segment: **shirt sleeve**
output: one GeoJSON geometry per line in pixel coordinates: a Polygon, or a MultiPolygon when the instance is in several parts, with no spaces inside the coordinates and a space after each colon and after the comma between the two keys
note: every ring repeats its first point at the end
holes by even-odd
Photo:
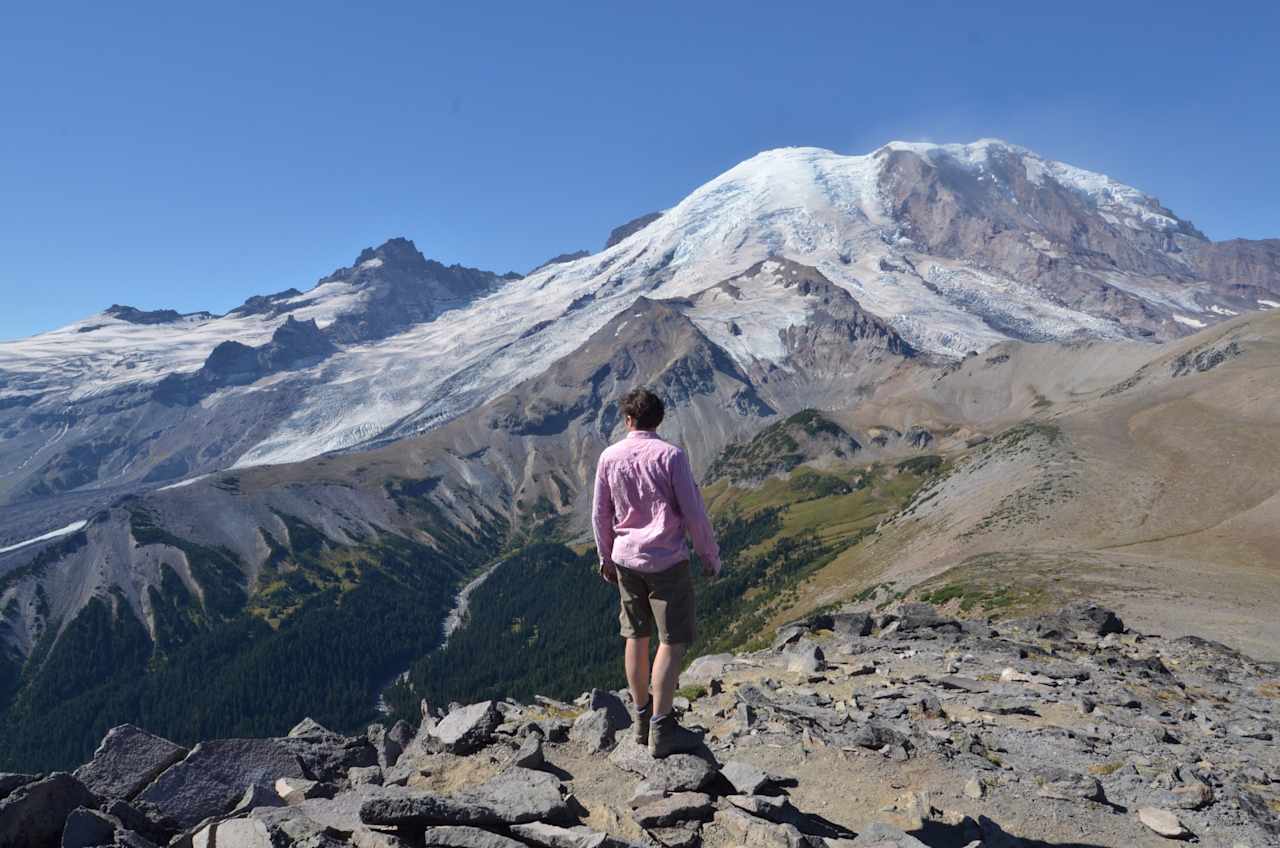
{"type": "Polygon", "coordinates": [[[592,508],[592,520],[595,539],[601,564],[611,562],[613,545],[615,537],[614,522],[615,514],[611,495],[602,457],[597,466],[594,488],[592,508]]]}
{"type": "Polygon", "coordinates": [[[695,481],[687,455],[684,451],[678,451],[673,459],[671,475],[673,489],[677,504],[694,548],[701,559],[718,575],[721,569],[719,550],[712,526],[699,490],[695,481]]]}

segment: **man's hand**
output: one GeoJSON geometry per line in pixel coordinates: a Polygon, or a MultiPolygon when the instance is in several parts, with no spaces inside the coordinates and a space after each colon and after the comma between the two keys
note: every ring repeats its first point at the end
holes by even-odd
{"type": "Polygon", "coordinates": [[[705,578],[710,579],[714,579],[718,577],[721,570],[721,564],[717,562],[713,564],[703,559],[702,564],[702,573],[705,578]]]}
{"type": "Polygon", "coordinates": [[[618,577],[616,567],[612,562],[601,562],[599,568],[599,575],[606,583],[615,584],[618,582],[618,577]]]}

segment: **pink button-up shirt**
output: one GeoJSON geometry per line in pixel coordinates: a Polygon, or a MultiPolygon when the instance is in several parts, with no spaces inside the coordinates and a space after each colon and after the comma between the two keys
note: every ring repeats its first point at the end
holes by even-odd
{"type": "Polygon", "coordinates": [[[718,574],[721,567],[717,543],[686,454],[683,450],[661,439],[652,431],[631,431],[625,439],[608,447],[600,456],[595,479],[592,516],[596,542],[602,562],[610,562],[641,572],[659,572],[689,558],[684,538],[687,531],[700,558],[718,574]]]}

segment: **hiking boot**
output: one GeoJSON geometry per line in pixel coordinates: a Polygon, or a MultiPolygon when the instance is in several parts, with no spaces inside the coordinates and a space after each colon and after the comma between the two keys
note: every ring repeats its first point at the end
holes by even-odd
{"type": "Polygon", "coordinates": [[[657,758],[662,758],[675,753],[687,753],[699,748],[703,741],[700,734],[680,726],[674,713],[660,716],[654,716],[651,721],[648,743],[650,756],[657,758]]]}
{"type": "Polygon", "coordinates": [[[638,745],[647,746],[649,742],[653,703],[651,697],[644,707],[635,709],[635,718],[633,728],[633,738],[638,745]]]}

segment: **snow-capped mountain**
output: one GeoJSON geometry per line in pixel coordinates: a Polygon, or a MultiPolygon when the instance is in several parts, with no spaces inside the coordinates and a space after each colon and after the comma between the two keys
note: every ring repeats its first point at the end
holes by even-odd
{"type": "Polygon", "coordinates": [[[448,421],[546,370],[641,298],[689,302],[683,313],[747,375],[796,365],[786,345],[811,322],[814,304],[785,285],[755,287],[732,297],[720,284],[769,258],[786,259],[812,269],[915,351],[954,358],[1010,338],[1033,340],[1108,338],[1171,339],[1249,309],[1280,304],[1280,241],[1213,243],[1150,196],[1095,173],[1048,160],[1003,141],[983,140],[966,146],[892,143],[864,156],[849,156],[811,147],[764,151],[706,183],[670,209],[618,228],[600,253],[547,265],[522,278],[433,263],[402,238],[367,251],[308,291],[256,297],[224,316],[143,311],[120,306],[33,339],[0,343],[0,497],[11,517],[0,529],[0,546],[82,518],[89,508],[128,491],[171,485],[223,468],[297,462],[325,452],[415,435],[448,421]]]}

